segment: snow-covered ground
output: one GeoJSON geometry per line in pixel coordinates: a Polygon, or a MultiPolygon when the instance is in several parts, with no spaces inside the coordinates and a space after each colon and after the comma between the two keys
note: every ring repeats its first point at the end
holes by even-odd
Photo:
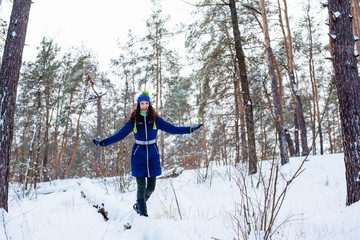
{"type": "MultiPolygon", "coordinates": [[[[26,198],[17,197],[19,189],[15,186],[10,187],[9,212],[0,211],[0,239],[25,240],[54,240],[58,239],[77,240],[83,239],[89,240],[116,239],[127,240],[163,240],[234,239],[236,235],[236,225],[234,221],[235,209],[241,198],[239,189],[236,183],[236,169],[232,167],[213,167],[206,182],[198,183],[199,176],[205,175],[204,170],[196,171],[184,171],[179,177],[172,179],[159,179],[154,193],[148,202],[148,208],[149,218],[140,217],[133,214],[132,206],[135,202],[136,194],[135,184],[130,187],[130,191],[123,193],[118,192],[118,179],[114,178],[106,179],[73,179],[41,184],[37,192],[26,198]],[[93,205],[103,203],[108,214],[110,220],[106,222],[103,217],[93,205]],[[125,231],[123,226],[129,219],[132,224],[132,228],[125,231]]],[[[287,193],[283,206],[277,219],[279,223],[288,219],[273,235],[271,239],[304,239],[351,240],[360,239],[360,202],[346,207],[346,187],[343,154],[312,156],[304,164],[305,171],[293,181],[287,193]]],[[[302,158],[292,158],[289,163],[281,168],[281,175],[287,179],[292,176],[302,161],[302,158]]],[[[266,172],[270,164],[264,163],[262,171],[266,172]]],[[[280,180],[279,189],[285,185],[280,180]]],[[[251,238],[256,239],[252,233],[251,238]]]]}

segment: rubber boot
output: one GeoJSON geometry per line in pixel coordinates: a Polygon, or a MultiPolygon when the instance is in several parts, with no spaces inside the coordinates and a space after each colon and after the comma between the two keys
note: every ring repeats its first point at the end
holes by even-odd
{"type": "Polygon", "coordinates": [[[147,210],[146,200],[144,199],[140,200],[137,200],[138,208],[140,216],[143,216],[148,217],[147,210]]]}

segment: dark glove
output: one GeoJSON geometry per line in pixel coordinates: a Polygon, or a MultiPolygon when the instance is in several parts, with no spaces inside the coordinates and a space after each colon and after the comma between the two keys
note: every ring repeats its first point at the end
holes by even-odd
{"type": "Polygon", "coordinates": [[[94,139],[93,138],[93,143],[97,146],[101,147],[104,146],[104,143],[101,141],[94,139]]]}
{"type": "Polygon", "coordinates": [[[200,124],[194,127],[190,127],[190,133],[194,132],[200,128],[203,124],[200,124]]]}

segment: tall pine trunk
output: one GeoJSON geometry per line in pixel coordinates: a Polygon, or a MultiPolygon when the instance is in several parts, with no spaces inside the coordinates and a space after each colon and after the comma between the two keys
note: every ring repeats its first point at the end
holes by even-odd
{"type": "Polygon", "coordinates": [[[354,40],[352,28],[352,23],[350,15],[350,5],[349,1],[328,0],[328,4],[330,33],[330,43],[332,47],[333,64],[335,73],[335,82],[338,92],[339,104],[343,138],[344,158],[346,171],[347,193],[346,205],[350,205],[360,200],[360,87],[356,56],[354,56],[354,40]]]}
{"type": "MultiPolygon", "coordinates": [[[[102,95],[99,94],[96,90],[94,86],[94,83],[90,75],[91,74],[87,74],[87,78],[97,99],[97,128],[96,137],[97,139],[101,139],[102,131],[101,132],[102,126],[102,105],[101,101],[102,95]]],[[[97,176],[101,176],[103,173],[102,168],[103,170],[103,165],[102,167],[103,162],[101,158],[102,156],[103,149],[101,148],[96,148],[95,152],[96,168],[97,176]]]]}
{"type": "Polygon", "coordinates": [[[276,125],[279,139],[280,155],[281,159],[281,163],[284,164],[288,163],[289,159],[288,154],[288,149],[286,140],[286,136],[285,129],[283,125],[283,121],[281,101],[279,92],[278,83],[275,71],[275,67],[273,59],[273,54],[270,42],[270,38],[269,34],[268,23],[265,6],[264,0],[260,0],[260,11],[262,16],[263,24],[263,31],[265,39],[266,53],[267,60],[269,69],[269,74],[271,81],[272,94],[275,108],[276,125]]]}
{"type": "MultiPolygon", "coordinates": [[[[324,152],[323,141],[322,129],[321,122],[320,110],[319,103],[319,96],[317,83],[315,75],[315,65],[313,55],[314,44],[313,43],[313,32],[312,23],[309,12],[311,8],[310,7],[310,0],[308,0],[307,15],[308,26],[309,36],[309,41],[310,49],[309,47],[310,55],[309,63],[311,67],[310,75],[310,79],[312,79],[313,91],[314,100],[314,104],[316,112],[314,118],[316,117],[317,122],[318,126],[318,130],[320,143],[320,153],[322,156],[324,152]]],[[[316,134],[315,132],[314,138],[316,138],[316,134]]],[[[314,141],[314,148],[316,146],[314,141]]]]}
{"type": "Polygon", "coordinates": [[[295,128],[294,133],[295,149],[295,156],[300,156],[300,152],[299,135],[299,129],[298,118],[296,112],[294,114],[294,126],[295,128]]]}
{"type": "Polygon", "coordinates": [[[45,126],[44,143],[45,147],[44,148],[44,154],[42,164],[43,181],[46,182],[50,181],[49,180],[48,171],[47,169],[48,159],[49,150],[48,152],[49,146],[49,140],[50,120],[50,92],[48,84],[45,88],[46,106],[46,113],[45,126]]]}
{"type": "Polygon", "coordinates": [[[1,67],[0,74],[0,154],[0,207],[8,211],[8,197],[10,152],[13,135],[14,119],[14,115],[16,100],[17,88],[22,60],[22,56],[25,40],[27,27],[31,4],[31,0],[14,0],[10,20],[7,37],[5,44],[1,67]]]}
{"type": "MultiPolygon", "coordinates": [[[[353,32],[356,37],[360,38],[360,9],[359,0],[351,0],[351,14],[353,17],[353,22],[352,20],[353,26],[353,32]]],[[[356,41],[355,45],[356,49],[356,51],[360,53],[360,41],[356,41]]],[[[357,60],[360,61],[360,59],[357,60]]]]}
{"type": "Polygon", "coordinates": [[[240,162],[240,144],[239,125],[240,117],[239,108],[239,104],[238,97],[240,94],[240,93],[237,89],[238,84],[239,86],[239,80],[236,74],[236,60],[235,63],[235,68],[233,80],[234,84],[234,90],[235,108],[235,164],[241,163],[240,162]]]}
{"type": "MultiPolygon", "coordinates": [[[[296,131],[300,128],[301,141],[302,151],[303,156],[308,154],[307,133],[306,125],[302,107],[302,104],[297,88],[294,71],[294,59],[292,41],[292,37],[290,27],[288,14],[287,7],[287,1],[283,0],[284,6],[284,14],[286,26],[286,32],[282,22],[282,18],[280,13],[280,21],[283,33],[284,40],[285,46],[285,50],[287,58],[287,67],[289,76],[293,99],[295,106],[296,113],[295,126],[297,123],[299,127],[294,131],[296,131]]],[[[295,135],[295,145],[298,146],[297,137],[295,135]]],[[[279,10],[281,12],[280,4],[279,0],[278,0],[279,10]]],[[[295,155],[299,155],[299,151],[297,149],[295,155]]],[[[294,133],[297,134],[298,132],[294,133]]]]}
{"type": "Polygon", "coordinates": [[[248,142],[248,146],[249,168],[248,170],[249,174],[255,174],[257,171],[257,161],[255,141],[255,131],[253,117],[252,98],[251,100],[250,93],[248,83],[245,56],[242,46],[239,27],[238,24],[237,10],[236,9],[235,0],[230,0],[229,5],[231,13],[233,32],[234,36],[236,57],[239,68],[240,73],[240,77],[241,89],[243,93],[243,102],[245,110],[246,126],[247,130],[248,142]]]}
{"type": "Polygon", "coordinates": [[[240,125],[241,153],[242,161],[244,162],[248,160],[248,148],[246,136],[245,122],[246,122],[244,110],[244,106],[242,98],[241,93],[239,82],[240,78],[240,73],[238,67],[236,67],[237,84],[236,85],[238,96],[238,105],[239,111],[240,125]]]}

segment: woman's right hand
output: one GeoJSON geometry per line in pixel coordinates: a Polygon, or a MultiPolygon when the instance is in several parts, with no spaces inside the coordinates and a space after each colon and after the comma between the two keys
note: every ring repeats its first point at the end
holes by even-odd
{"type": "Polygon", "coordinates": [[[101,141],[94,139],[93,138],[93,142],[96,146],[101,147],[105,146],[103,145],[105,144],[101,141]]]}

